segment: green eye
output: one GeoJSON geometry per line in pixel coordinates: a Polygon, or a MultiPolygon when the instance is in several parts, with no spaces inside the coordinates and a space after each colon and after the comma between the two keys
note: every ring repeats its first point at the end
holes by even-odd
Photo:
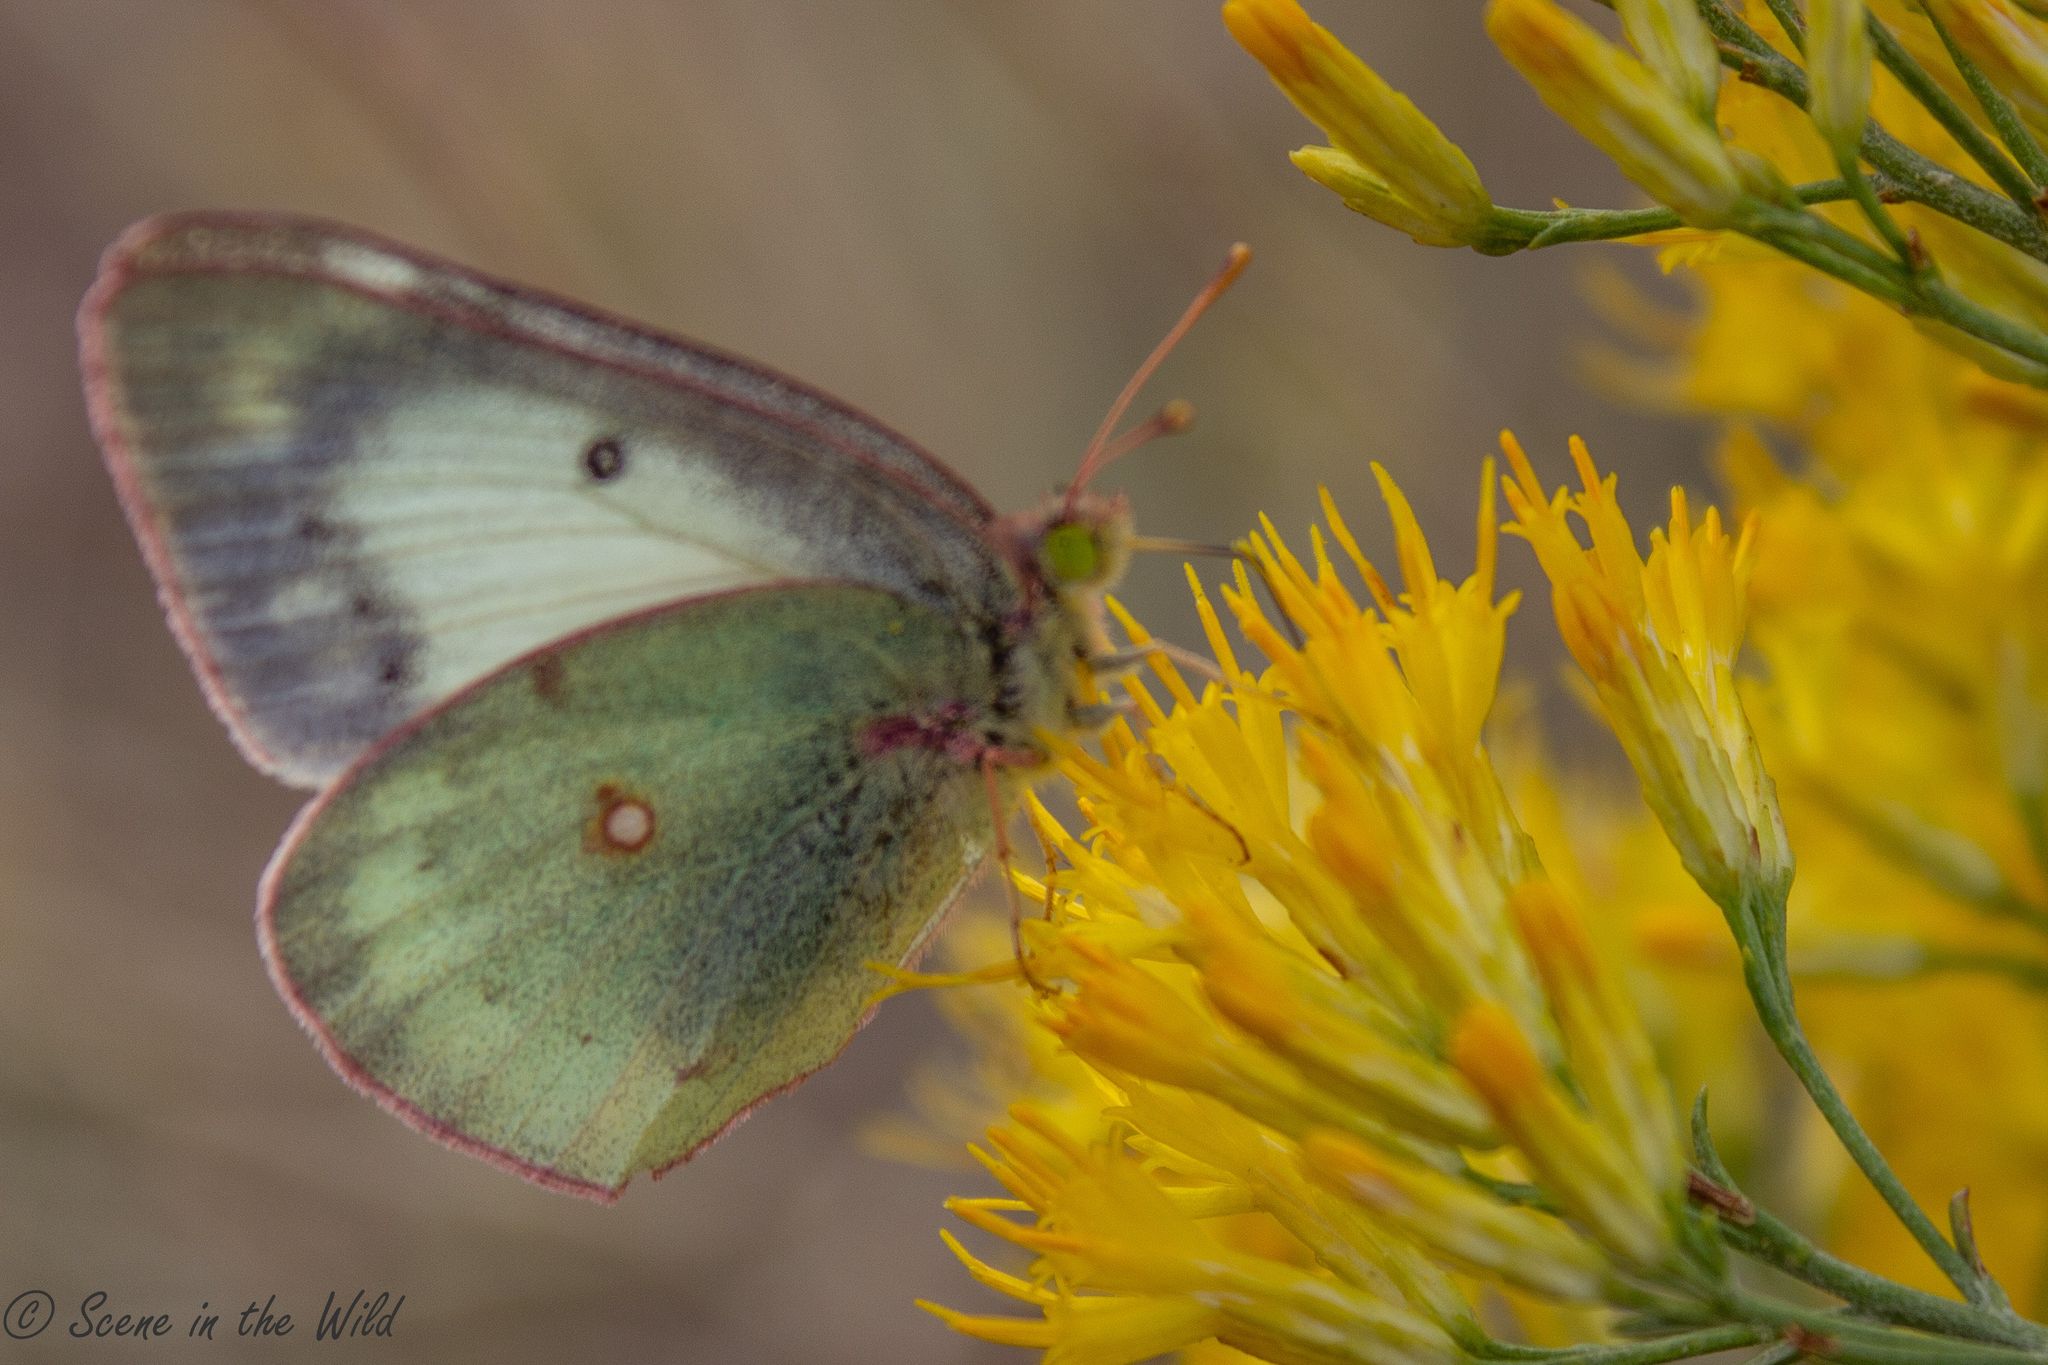
{"type": "Polygon", "coordinates": [[[1044,562],[1052,577],[1063,582],[1085,582],[1100,575],[1102,564],[1102,552],[1099,540],[1093,528],[1080,523],[1065,523],[1051,526],[1044,535],[1042,553],[1044,562]]]}

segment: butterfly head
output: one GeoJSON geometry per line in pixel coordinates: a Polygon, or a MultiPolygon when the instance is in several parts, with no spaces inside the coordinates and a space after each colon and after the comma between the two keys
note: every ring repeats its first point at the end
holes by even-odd
{"type": "Polygon", "coordinates": [[[1031,542],[1035,564],[1044,582],[1058,593],[1083,592],[1100,594],[1121,578],[1131,555],[1134,530],[1127,499],[1123,495],[1083,494],[1077,500],[1060,499],[1051,504],[1035,529],[1031,542]]]}
{"type": "Polygon", "coordinates": [[[1101,595],[1121,577],[1137,544],[1127,500],[1120,494],[1095,493],[1090,484],[1109,464],[1154,439],[1188,430],[1193,418],[1192,408],[1181,399],[1167,403],[1152,417],[1118,437],[1118,427],[1144,383],[1207,308],[1228,288],[1249,262],[1250,250],[1241,243],[1232,246],[1224,264],[1124,386],[1086,449],[1075,476],[1066,489],[1034,512],[1012,522],[1012,539],[1038,580],[1066,604],[1085,603],[1084,618],[1094,619],[1101,595]]]}

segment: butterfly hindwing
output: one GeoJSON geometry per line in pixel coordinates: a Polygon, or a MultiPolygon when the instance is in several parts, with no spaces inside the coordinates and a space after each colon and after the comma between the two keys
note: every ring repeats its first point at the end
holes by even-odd
{"type": "Polygon", "coordinates": [[[975,764],[920,739],[985,703],[995,688],[986,651],[942,612],[857,584],[799,583],[707,597],[606,626],[519,661],[429,713],[372,752],[303,815],[267,873],[260,925],[272,976],[339,1071],[420,1128],[545,1182],[607,1198],[633,1174],[672,1166],[772,1093],[831,1060],[858,1025],[878,981],[862,964],[912,956],[991,839],[990,806],[975,764]]]}
{"type": "Polygon", "coordinates": [[[383,734],[488,672],[550,640],[658,602],[789,578],[865,581],[968,617],[999,618],[1009,607],[1010,579],[989,548],[990,511],[971,490],[915,448],[829,398],[748,364],[337,226],[290,218],[189,215],[143,223],[113,248],[81,313],[82,360],[95,427],[179,633],[217,707],[258,766],[304,786],[325,783],[383,734]]]}

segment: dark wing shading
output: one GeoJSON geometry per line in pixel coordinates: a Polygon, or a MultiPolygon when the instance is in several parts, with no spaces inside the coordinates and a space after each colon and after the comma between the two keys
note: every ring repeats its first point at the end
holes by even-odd
{"type": "Polygon", "coordinates": [[[303,813],[268,872],[258,921],[274,981],[342,1076],[423,1131],[543,1183],[607,1199],[635,1172],[664,1170],[725,1130],[754,1104],[833,1059],[857,1027],[879,979],[862,964],[910,957],[981,858],[991,836],[990,804],[974,766],[924,747],[899,745],[906,719],[942,715],[989,695],[986,659],[945,616],[882,591],[853,585],[795,584],[710,597],[607,626],[516,664],[457,696],[382,745],[303,813]]]}
{"type": "Polygon", "coordinates": [[[333,225],[287,218],[196,215],[145,222],[114,246],[80,315],[82,361],[93,423],[178,633],[216,706],[253,762],[290,782],[319,786],[396,725],[544,642],[662,601],[795,577],[867,582],[968,617],[999,617],[1011,607],[1009,577],[988,546],[989,510],[963,483],[919,451],[847,407],[762,369],[333,225]]]}

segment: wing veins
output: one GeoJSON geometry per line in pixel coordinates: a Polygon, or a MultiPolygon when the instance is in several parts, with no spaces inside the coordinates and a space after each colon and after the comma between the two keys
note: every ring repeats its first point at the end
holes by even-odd
{"type": "MultiPolygon", "coordinates": [[[[393,1013],[408,1017],[428,994],[442,990],[473,967],[486,955],[495,951],[508,937],[524,933],[543,921],[541,916],[502,926],[491,934],[475,952],[448,967],[414,992],[393,1013]]],[[[379,932],[401,925],[430,909],[440,910],[453,900],[469,898],[471,883],[485,879],[480,872],[476,877],[444,888],[436,895],[418,898],[378,927],[379,932]]],[[[544,849],[558,833],[543,831],[520,845],[530,855],[544,849]]],[[[369,1037],[379,1043],[400,1020],[395,1019],[369,1037]]],[[[342,1013],[338,1011],[332,1017],[338,1025],[342,1013]]],[[[353,1009],[357,1002],[351,1001],[342,1011],[353,1009]]]]}
{"type": "MultiPolygon", "coordinates": [[[[617,1075],[560,1148],[558,1154],[572,1151],[588,1132],[598,1116],[619,1092],[629,1074],[639,1063],[657,1030],[651,1026],[642,1035],[617,1075]]],[[[832,802],[816,802],[796,809],[778,829],[772,843],[778,843],[789,832],[815,816],[832,802]]],[[[741,867],[733,872],[717,901],[721,914],[737,894],[751,867],[741,867]]],[[[678,979],[664,989],[649,1012],[650,1019],[659,1020],[683,983],[678,979]]],[[[850,768],[851,780],[842,782],[833,788],[834,802],[865,779],[858,767],[850,768]]],[[[713,1023],[710,1035],[714,1046],[723,1018],[713,1023]]],[[[671,1097],[682,1087],[671,1086],[671,1097]]]]}

